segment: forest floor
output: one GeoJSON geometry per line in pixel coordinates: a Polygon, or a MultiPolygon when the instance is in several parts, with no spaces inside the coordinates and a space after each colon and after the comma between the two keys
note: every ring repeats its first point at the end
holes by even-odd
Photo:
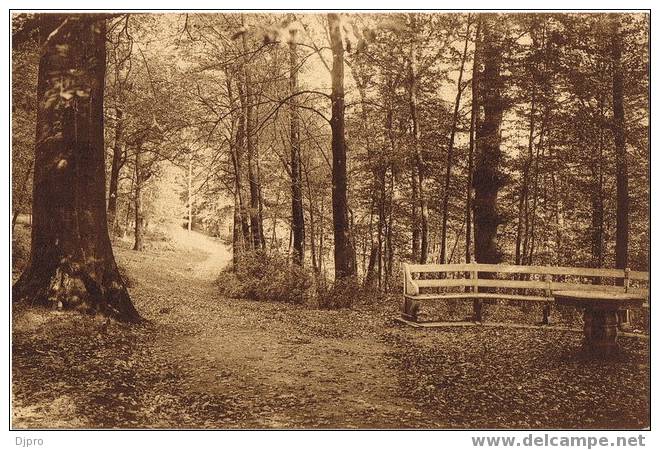
{"type": "Polygon", "coordinates": [[[637,338],[621,338],[622,354],[611,361],[589,360],[579,355],[581,334],[559,330],[470,327],[435,329],[415,329],[395,323],[399,299],[337,311],[320,310],[301,305],[222,298],[214,278],[231,256],[219,240],[173,228],[171,245],[136,253],[120,242],[116,247],[116,257],[131,280],[131,295],[147,323],[136,327],[70,313],[15,308],[13,316],[13,428],[497,428],[643,428],[649,426],[649,341],[637,338]]]}

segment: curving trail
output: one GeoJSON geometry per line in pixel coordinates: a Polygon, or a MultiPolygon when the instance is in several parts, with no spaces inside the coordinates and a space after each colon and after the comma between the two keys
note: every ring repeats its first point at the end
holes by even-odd
{"type": "Polygon", "coordinates": [[[137,307],[159,331],[148,341],[150,355],[158,361],[166,360],[179,379],[177,388],[182,396],[202,395],[211,399],[209,405],[214,412],[196,427],[279,428],[398,427],[443,425],[423,415],[411,401],[400,398],[396,375],[387,363],[388,346],[379,336],[383,327],[383,318],[355,311],[322,311],[289,304],[259,302],[224,298],[218,295],[215,280],[219,271],[231,261],[231,252],[216,239],[170,225],[174,249],[168,252],[134,252],[118,249],[118,259],[131,268],[136,282],[131,292],[137,307]]]}
{"type": "Polygon", "coordinates": [[[195,277],[201,280],[212,281],[216,278],[220,270],[231,263],[232,257],[231,249],[227,245],[223,244],[219,238],[214,238],[193,230],[189,231],[174,223],[170,223],[166,225],[166,229],[177,249],[192,252],[200,252],[207,255],[205,260],[194,265],[193,270],[195,277]]]}

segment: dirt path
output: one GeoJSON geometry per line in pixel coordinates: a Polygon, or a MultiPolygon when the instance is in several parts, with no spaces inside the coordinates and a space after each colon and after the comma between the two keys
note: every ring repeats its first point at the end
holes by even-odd
{"type": "Polygon", "coordinates": [[[397,379],[387,360],[388,348],[378,333],[383,329],[383,317],[374,318],[364,311],[319,311],[294,305],[227,299],[219,296],[214,281],[218,272],[230,259],[230,252],[221,244],[201,234],[175,230],[173,234],[177,250],[163,254],[141,254],[119,250],[118,257],[134,275],[135,283],[132,292],[137,307],[159,328],[166,329],[150,345],[157,359],[164,359],[175,365],[182,375],[181,384],[193,393],[220,398],[232,405],[226,421],[214,425],[248,428],[346,427],[377,428],[410,426],[411,419],[416,425],[441,426],[438,422],[421,418],[422,414],[411,402],[400,397],[397,379]],[[236,413],[241,417],[239,422],[231,423],[236,413]],[[149,270],[136,270],[146,263],[149,270]]]}

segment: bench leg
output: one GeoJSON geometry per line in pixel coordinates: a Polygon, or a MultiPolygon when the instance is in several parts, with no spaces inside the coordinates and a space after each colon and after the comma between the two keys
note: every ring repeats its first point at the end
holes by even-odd
{"type": "Polygon", "coordinates": [[[630,326],[630,315],[631,311],[627,309],[624,309],[617,311],[617,323],[618,329],[623,331],[624,330],[630,326]]]}
{"type": "Polygon", "coordinates": [[[543,315],[542,324],[545,325],[549,325],[550,323],[550,319],[551,305],[548,303],[544,305],[543,310],[543,315]]]}
{"type": "Polygon", "coordinates": [[[402,315],[404,319],[414,321],[416,322],[418,319],[418,314],[420,307],[420,303],[411,299],[406,297],[404,299],[402,315]]]}
{"type": "Polygon", "coordinates": [[[480,299],[474,299],[473,302],[473,320],[476,322],[482,322],[482,300],[480,299]]]}
{"type": "Polygon", "coordinates": [[[584,312],[584,348],[589,354],[597,356],[609,356],[618,352],[617,334],[617,326],[618,318],[616,310],[609,310],[591,309],[587,308],[584,312]]]}

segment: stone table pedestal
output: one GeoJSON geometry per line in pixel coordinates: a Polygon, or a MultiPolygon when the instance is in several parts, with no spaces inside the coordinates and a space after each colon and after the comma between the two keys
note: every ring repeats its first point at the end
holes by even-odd
{"type": "Polygon", "coordinates": [[[645,297],[632,294],[603,291],[557,291],[553,293],[557,305],[578,307],[584,309],[584,348],[586,352],[596,356],[609,356],[618,352],[618,345],[617,341],[618,325],[617,311],[621,309],[641,307],[645,301],[645,297]]]}

